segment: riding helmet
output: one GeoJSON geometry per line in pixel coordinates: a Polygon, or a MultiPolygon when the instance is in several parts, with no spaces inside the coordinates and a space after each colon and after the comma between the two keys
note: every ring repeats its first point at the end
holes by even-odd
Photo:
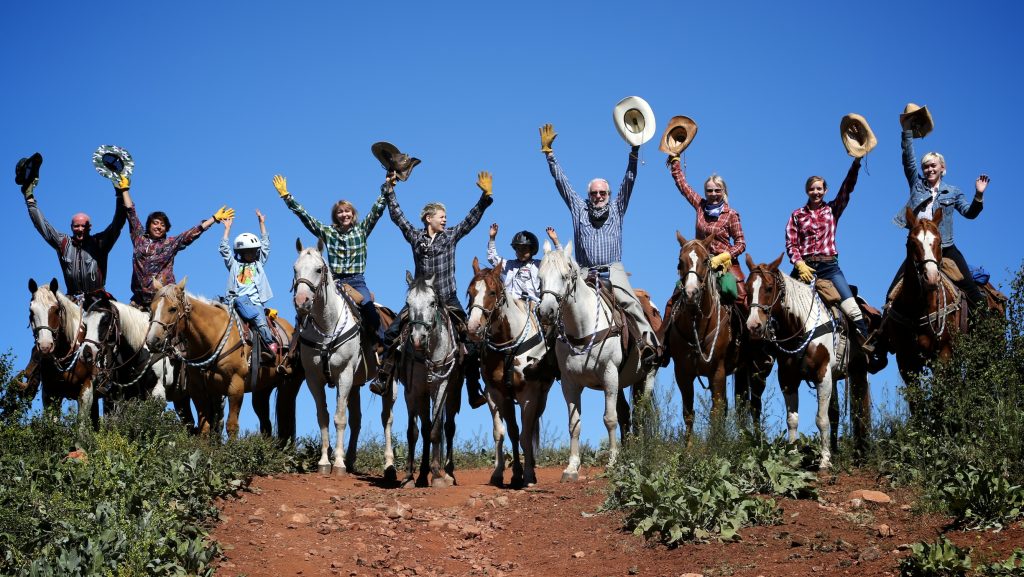
{"type": "Polygon", "coordinates": [[[236,251],[250,249],[261,249],[261,243],[258,237],[257,237],[252,233],[245,232],[247,233],[242,233],[237,236],[234,241],[234,250],[236,251]]]}
{"type": "Polygon", "coordinates": [[[514,248],[522,246],[528,247],[532,255],[537,255],[539,248],[539,242],[537,237],[532,233],[526,230],[522,230],[514,235],[511,245],[514,248]]]}

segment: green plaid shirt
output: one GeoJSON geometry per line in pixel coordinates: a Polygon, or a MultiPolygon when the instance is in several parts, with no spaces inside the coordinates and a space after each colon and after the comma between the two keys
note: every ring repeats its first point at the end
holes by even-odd
{"type": "Polygon", "coordinates": [[[292,212],[296,214],[308,230],[326,245],[327,259],[333,275],[362,274],[366,270],[367,238],[382,215],[385,208],[384,185],[380,194],[365,217],[345,232],[341,232],[337,227],[323,223],[309,214],[295,199],[293,195],[285,196],[285,203],[292,212]]]}

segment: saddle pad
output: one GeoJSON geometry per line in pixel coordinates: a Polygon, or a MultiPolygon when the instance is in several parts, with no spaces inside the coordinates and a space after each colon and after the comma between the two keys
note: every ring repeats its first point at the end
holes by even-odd
{"type": "Polygon", "coordinates": [[[963,276],[959,269],[954,261],[948,258],[943,258],[942,261],[941,271],[951,280],[955,283],[963,280],[963,276]]]}
{"type": "Polygon", "coordinates": [[[342,285],[346,295],[357,305],[362,304],[363,298],[361,294],[349,285],[344,282],[342,285]]]}

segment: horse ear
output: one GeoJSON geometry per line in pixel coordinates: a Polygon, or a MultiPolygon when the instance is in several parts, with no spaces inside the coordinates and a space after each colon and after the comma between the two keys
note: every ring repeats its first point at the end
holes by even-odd
{"type": "Polygon", "coordinates": [[[769,268],[774,271],[778,269],[785,254],[785,252],[783,252],[773,261],[769,264],[769,268]]]}
{"type": "Polygon", "coordinates": [[[705,248],[710,254],[711,251],[711,247],[715,237],[709,236],[699,241],[705,248]]]}
{"type": "Polygon", "coordinates": [[[549,241],[545,240],[543,245],[543,249],[545,254],[551,251],[551,245],[549,241]]]}
{"type": "Polygon", "coordinates": [[[681,247],[685,245],[687,241],[687,239],[681,235],[681,234],[677,229],[676,232],[676,237],[678,242],[680,246],[681,247]]]}
{"type": "Polygon", "coordinates": [[[748,252],[745,256],[745,260],[748,268],[748,271],[752,273],[756,266],[750,254],[748,252]]]}
{"type": "Polygon", "coordinates": [[[918,220],[913,211],[908,205],[905,209],[905,218],[907,225],[907,229],[912,229],[917,226],[918,220]]]}
{"type": "Polygon", "coordinates": [[[158,291],[165,287],[164,286],[162,282],[157,278],[154,278],[152,283],[152,287],[153,287],[155,291],[158,291]]]}
{"type": "Polygon", "coordinates": [[[295,245],[297,253],[301,253],[303,249],[302,243],[300,238],[298,236],[296,239],[295,245]]]}
{"type": "Polygon", "coordinates": [[[324,251],[325,246],[322,239],[318,238],[317,247],[318,252],[323,253],[324,251]]]}
{"type": "Polygon", "coordinates": [[[568,257],[572,258],[573,246],[573,245],[572,241],[568,241],[570,242],[567,242],[563,249],[564,254],[568,257]]]}
{"type": "Polygon", "coordinates": [[[37,291],[38,287],[37,283],[36,282],[33,278],[30,278],[28,282],[28,287],[31,294],[33,294],[37,291]]]}
{"type": "Polygon", "coordinates": [[[933,214],[932,221],[935,225],[939,225],[943,218],[943,210],[941,207],[934,210],[933,214]]]}
{"type": "Polygon", "coordinates": [[[187,275],[176,285],[178,289],[184,292],[187,281],[187,275]]]}
{"type": "Polygon", "coordinates": [[[52,293],[57,294],[59,290],[59,285],[57,280],[54,276],[49,283],[49,287],[52,293]]]}
{"type": "Polygon", "coordinates": [[[414,279],[410,272],[407,269],[406,274],[406,279],[407,285],[411,287],[413,283],[414,279]]]}
{"type": "Polygon", "coordinates": [[[480,272],[479,260],[477,256],[474,256],[473,263],[472,262],[473,265],[474,275],[481,273],[480,272]]]}

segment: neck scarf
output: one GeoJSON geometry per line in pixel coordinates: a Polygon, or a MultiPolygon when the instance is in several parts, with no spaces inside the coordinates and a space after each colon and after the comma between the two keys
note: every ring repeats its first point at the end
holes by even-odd
{"type": "Polygon", "coordinates": [[[704,203],[703,210],[706,218],[718,218],[721,214],[724,208],[724,201],[714,204],[704,203]]]}
{"type": "Polygon", "coordinates": [[[590,199],[587,199],[586,203],[589,217],[592,225],[598,227],[602,225],[607,218],[609,213],[609,203],[599,208],[595,207],[590,199]]]}

